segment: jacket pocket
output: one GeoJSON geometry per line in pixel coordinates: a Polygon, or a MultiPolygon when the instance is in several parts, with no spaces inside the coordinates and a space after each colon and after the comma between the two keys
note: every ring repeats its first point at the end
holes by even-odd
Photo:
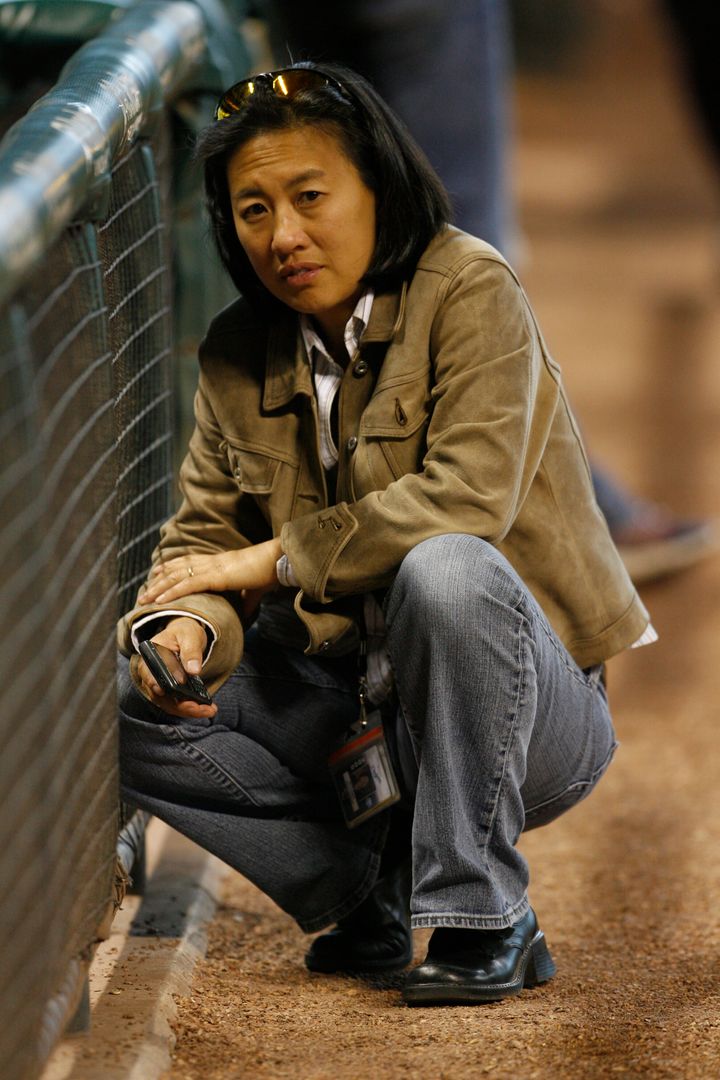
{"type": "Polygon", "coordinates": [[[404,381],[397,380],[391,384],[376,390],[362,416],[359,428],[359,435],[363,436],[392,439],[404,439],[412,436],[428,419],[430,409],[429,392],[424,381],[415,376],[410,376],[404,381]]]}
{"type": "Polygon", "coordinates": [[[291,516],[296,494],[299,465],[284,456],[274,456],[262,450],[251,450],[226,440],[225,447],[231,472],[242,493],[254,501],[275,534],[291,516]]]}
{"type": "Polygon", "coordinates": [[[407,473],[416,473],[422,470],[426,447],[425,432],[429,421],[430,407],[422,386],[415,381],[389,387],[376,394],[363,414],[359,428],[360,443],[353,473],[353,486],[362,495],[367,490],[381,489],[407,473]]]}
{"type": "Polygon", "coordinates": [[[227,451],[233,475],[242,490],[250,494],[268,494],[272,491],[275,478],[280,464],[280,460],[266,455],[242,449],[228,444],[227,451]]]}

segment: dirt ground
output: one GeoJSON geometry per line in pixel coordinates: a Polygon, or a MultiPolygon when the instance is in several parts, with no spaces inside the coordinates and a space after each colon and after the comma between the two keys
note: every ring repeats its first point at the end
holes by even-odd
{"type": "MultiPolygon", "coordinates": [[[[182,1001],[171,1080],[394,1078],[520,1078],[668,1077],[701,1080],[720,1076],[720,1035],[718,898],[720,810],[718,793],[720,558],[714,558],[678,577],[642,590],[662,641],[611,662],[608,682],[621,746],[613,767],[592,797],[566,817],[522,840],[533,873],[531,896],[559,968],[552,983],[504,1003],[476,1008],[408,1009],[401,1002],[397,980],[383,987],[305,972],[302,959],[307,942],[288,917],[237,875],[229,877],[225,900],[211,929],[209,954],[189,998],[182,1001]]],[[[593,0],[586,5],[596,21],[584,54],[564,75],[524,76],[519,85],[517,170],[524,236],[522,274],[551,348],[560,362],[593,453],[645,495],[661,499],[687,515],[720,516],[720,236],[717,195],[720,179],[706,159],[678,83],[673,45],[650,0],[593,0]]],[[[417,935],[416,954],[421,959],[427,934],[417,935]]]]}

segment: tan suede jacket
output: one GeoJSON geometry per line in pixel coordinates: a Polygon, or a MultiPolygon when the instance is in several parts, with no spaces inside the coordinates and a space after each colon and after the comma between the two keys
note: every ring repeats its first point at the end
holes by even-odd
{"type": "MultiPolygon", "coordinates": [[[[357,355],[347,368],[340,388],[337,498],[330,507],[320,458],[312,377],[294,313],[287,311],[269,324],[240,299],[216,316],[201,347],[195,430],[181,472],[182,506],[164,527],[155,558],[236,548],[278,535],[299,584],[294,607],[307,629],[308,653],[333,647],[351,630],[347,597],[388,586],[407,551],[432,535],[462,532],[485,538],[506,556],[534,595],[563,643],[581,667],[593,666],[635,642],[650,620],[619,558],[594,497],[587,460],[562,387],[560,371],[548,353],[529,304],[512,270],[492,247],[451,227],[435,238],[421,257],[413,280],[397,294],[377,296],[357,355]]],[[[214,690],[241,659],[244,634],[230,595],[197,594],[171,605],[205,617],[218,636],[205,673],[214,690]]],[[[154,609],[139,606],[120,622],[120,646],[128,652],[131,622],[154,609]]]]}

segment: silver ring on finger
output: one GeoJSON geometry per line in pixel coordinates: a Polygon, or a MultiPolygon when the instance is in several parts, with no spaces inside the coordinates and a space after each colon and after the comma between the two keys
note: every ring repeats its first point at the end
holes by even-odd
{"type": "Polygon", "coordinates": [[[187,573],[189,577],[193,577],[194,575],[194,571],[192,567],[193,566],[188,566],[187,569],[187,573]]]}

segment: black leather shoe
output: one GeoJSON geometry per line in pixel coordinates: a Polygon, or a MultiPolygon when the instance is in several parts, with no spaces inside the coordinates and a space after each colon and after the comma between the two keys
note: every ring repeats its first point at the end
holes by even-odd
{"type": "Polygon", "coordinates": [[[410,860],[406,859],[379,879],[368,897],[333,929],[315,939],[305,957],[305,963],[309,970],[327,973],[342,972],[353,974],[387,972],[407,967],[412,958],[412,940],[409,909],[411,886],[411,873],[410,860]]]}
{"type": "Polygon", "coordinates": [[[543,933],[539,930],[535,913],[531,910],[510,929],[494,931],[448,928],[435,929],[430,940],[428,954],[424,962],[408,974],[403,993],[404,1000],[411,1005],[436,1004],[471,1004],[494,1001],[518,994],[525,987],[531,987],[547,981],[555,974],[556,967],[547,947],[543,933]]]}

